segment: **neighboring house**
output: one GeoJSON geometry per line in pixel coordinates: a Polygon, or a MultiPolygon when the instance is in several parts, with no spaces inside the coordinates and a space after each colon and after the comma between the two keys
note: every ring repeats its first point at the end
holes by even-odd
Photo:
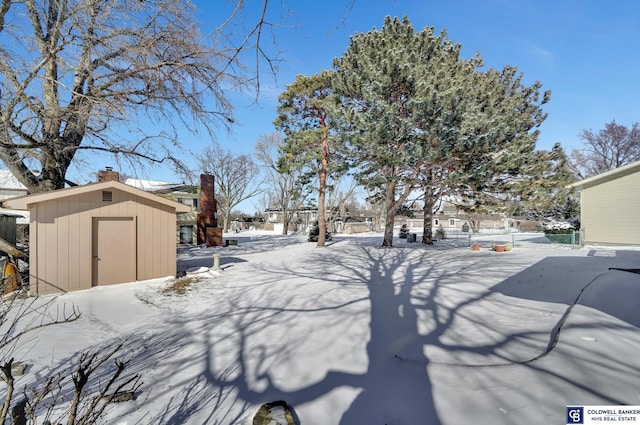
{"type": "Polygon", "coordinates": [[[222,246],[222,229],[218,229],[217,218],[217,203],[215,199],[215,193],[213,176],[200,175],[201,182],[199,186],[182,183],[175,183],[159,181],[134,179],[130,178],[123,183],[177,202],[189,207],[189,211],[178,215],[176,221],[177,243],[182,244],[192,245],[199,244],[205,244],[209,246],[222,246]]]}
{"type": "Polygon", "coordinates": [[[175,234],[176,214],[190,212],[190,207],[115,181],[108,180],[100,182],[5,200],[2,206],[30,212],[29,273],[30,292],[34,295],[63,292],[90,288],[94,286],[136,281],[176,275],[176,239],[175,234]]]}
{"type": "MultiPolygon", "coordinates": [[[[509,225],[508,220],[500,214],[476,214],[470,215],[460,212],[447,212],[443,211],[433,215],[432,226],[433,230],[435,231],[441,228],[446,231],[449,230],[462,230],[466,225],[470,227],[470,220],[474,220],[478,223],[478,228],[482,230],[506,230],[509,225]]],[[[413,217],[405,220],[409,228],[413,229],[417,228],[422,229],[424,224],[423,214],[421,213],[413,217]]]]}
{"type": "MultiPolygon", "coordinates": [[[[14,246],[18,240],[24,239],[24,235],[29,222],[29,216],[28,212],[7,210],[0,207],[0,237],[14,246]]],[[[0,170],[0,202],[6,199],[27,195],[29,193],[27,188],[8,170],[0,170]]]]}
{"type": "Polygon", "coordinates": [[[234,219],[231,223],[231,231],[236,232],[243,230],[249,230],[258,228],[262,226],[264,222],[264,218],[258,217],[239,217],[234,219]]]}
{"type": "Polygon", "coordinates": [[[618,168],[574,183],[566,187],[580,192],[580,208],[581,228],[584,244],[609,245],[640,245],[640,161],[638,161],[618,168]]]}
{"type": "Polygon", "coordinates": [[[180,244],[184,244],[193,245],[197,243],[197,216],[199,209],[200,187],[181,183],[172,183],[168,182],[127,178],[124,183],[137,188],[163,197],[180,203],[191,208],[188,212],[178,215],[176,219],[177,241],[180,244]]]}
{"type": "Polygon", "coordinates": [[[342,233],[347,234],[362,233],[369,232],[373,230],[373,217],[360,217],[348,216],[344,217],[338,216],[333,223],[335,233],[342,233]]]}
{"type": "MultiPolygon", "coordinates": [[[[317,207],[303,207],[289,211],[291,214],[291,223],[295,223],[309,225],[313,223],[317,218],[317,207]]],[[[283,211],[281,208],[273,207],[265,210],[265,221],[269,223],[283,223],[283,211]]]]}
{"type": "Polygon", "coordinates": [[[8,170],[0,170],[0,201],[11,198],[21,196],[27,195],[28,191],[26,187],[8,170]]]}

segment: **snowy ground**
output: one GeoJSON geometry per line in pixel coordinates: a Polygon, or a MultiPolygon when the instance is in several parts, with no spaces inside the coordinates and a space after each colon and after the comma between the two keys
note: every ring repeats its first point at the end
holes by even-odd
{"type": "Polygon", "coordinates": [[[589,247],[578,249],[527,246],[503,253],[489,251],[490,238],[484,241],[482,251],[472,251],[464,239],[447,239],[429,247],[397,239],[393,248],[380,248],[382,235],[336,236],[326,249],[318,249],[301,235],[279,236],[253,232],[226,235],[239,240],[237,247],[180,250],[180,270],[212,266],[212,253],[219,253],[223,271],[199,273],[201,280],[190,285],[185,293],[163,292],[174,280],[164,279],[96,288],[39,300],[53,300],[59,306],[76,305],[83,314],[78,321],[45,329],[16,349],[16,360],[25,360],[32,365],[18,382],[19,386],[70,366],[81,350],[97,346],[110,346],[128,337],[126,357],[132,360],[128,372],[141,372],[144,382],[138,400],[117,405],[109,413],[109,424],[249,424],[261,403],[286,399],[301,425],[532,424],[564,424],[565,405],[640,404],[640,275],[608,268],[640,268],[640,250],[589,247]]]}

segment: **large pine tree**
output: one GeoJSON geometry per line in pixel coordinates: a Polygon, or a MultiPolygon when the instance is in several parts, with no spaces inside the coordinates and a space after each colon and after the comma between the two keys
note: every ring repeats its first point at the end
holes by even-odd
{"type": "Polygon", "coordinates": [[[436,36],[432,27],[415,33],[409,19],[386,18],[382,29],[353,36],[345,54],[334,62],[335,70],[334,91],[341,96],[344,115],[348,124],[343,130],[343,138],[350,147],[359,181],[369,188],[378,188],[383,191],[386,204],[386,219],[383,246],[392,246],[394,217],[398,208],[416,188],[424,192],[425,220],[423,243],[431,243],[431,214],[439,198],[446,195],[477,201],[478,193],[504,191],[515,188],[507,183],[511,176],[519,176],[542,156],[534,155],[539,126],[547,116],[540,108],[549,100],[550,92],[541,93],[541,84],[536,82],[530,86],[523,84],[523,77],[515,67],[509,66],[500,71],[494,69],[482,70],[482,59],[478,56],[465,60],[460,58],[460,45],[447,40],[445,31],[436,36]]]}
{"type": "Polygon", "coordinates": [[[441,105],[447,102],[455,109],[454,95],[449,96],[449,91],[456,92],[455,86],[459,80],[455,75],[455,70],[459,63],[459,46],[446,39],[446,34],[435,35],[432,27],[416,33],[408,19],[387,18],[382,29],[354,35],[348,48],[341,58],[335,60],[334,91],[341,96],[346,124],[341,135],[349,146],[357,178],[365,187],[382,192],[386,210],[383,246],[392,246],[394,218],[397,210],[419,184],[419,176],[429,155],[425,147],[437,132],[439,137],[449,133],[447,120],[454,119],[455,112],[451,109],[443,109],[441,105]],[[444,124],[430,132],[425,130],[426,124],[429,120],[444,124]],[[437,85],[440,81],[443,91],[439,93],[437,85]]]}
{"type": "Polygon", "coordinates": [[[337,156],[332,141],[331,134],[332,128],[330,111],[335,109],[336,98],[332,95],[331,86],[331,80],[333,73],[328,70],[312,76],[298,75],[293,83],[287,85],[287,89],[279,96],[278,117],[275,122],[276,127],[285,133],[285,142],[282,149],[282,156],[279,162],[280,168],[285,171],[292,167],[307,169],[307,178],[300,183],[307,184],[317,178],[318,184],[318,218],[319,236],[317,242],[317,247],[324,247],[327,227],[325,215],[326,209],[325,201],[327,190],[327,183],[331,173],[337,169],[332,163],[332,159],[337,156]]]}

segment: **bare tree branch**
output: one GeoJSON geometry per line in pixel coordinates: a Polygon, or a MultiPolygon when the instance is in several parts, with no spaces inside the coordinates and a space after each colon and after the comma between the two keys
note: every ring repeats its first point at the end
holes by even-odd
{"type": "Polygon", "coordinates": [[[242,202],[256,196],[262,192],[261,185],[263,181],[258,181],[260,169],[250,156],[245,154],[235,155],[230,150],[226,151],[214,141],[202,154],[197,156],[202,172],[214,176],[217,189],[217,193],[224,232],[229,231],[229,220],[232,210],[242,202]]]}
{"type": "Polygon", "coordinates": [[[67,170],[78,152],[94,150],[141,161],[159,162],[176,158],[174,145],[155,144],[157,138],[132,139],[130,134],[112,142],[122,125],[136,131],[136,124],[147,127],[149,122],[165,128],[186,128],[192,131],[203,128],[212,135],[220,125],[227,126],[233,122],[232,106],[227,96],[228,89],[255,86],[259,89],[259,64],[265,60],[275,72],[275,63],[262,46],[265,28],[274,25],[267,20],[268,0],[263,0],[257,20],[236,46],[230,24],[238,19],[248,19],[239,12],[246,7],[242,0],[238,0],[229,17],[207,37],[200,37],[193,6],[181,0],[160,0],[151,2],[94,0],[43,2],[36,0],[17,2],[3,0],[0,4],[0,144],[0,160],[33,192],[63,187],[67,170]],[[254,75],[241,65],[241,53],[250,48],[255,49],[256,66],[254,75]],[[24,25],[8,26],[6,22],[19,16],[24,25]],[[27,49],[7,50],[18,43],[26,45],[27,49]]]}
{"type": "Polygon", "coordinates": [[[582,148],[573,150],[570,156],[569,165],[577,178],[584,179],[617,168],[635,161],[640,160],[640,123],[635,123],[629,128],[614,121],[606,124],[604,128],[596,132],[584,129],[580,136],[582,143],[582,148]]]}

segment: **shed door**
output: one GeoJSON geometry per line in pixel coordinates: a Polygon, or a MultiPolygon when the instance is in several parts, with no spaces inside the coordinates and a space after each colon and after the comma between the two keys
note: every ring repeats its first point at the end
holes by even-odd
{"type": "Polygon", "coordinates": [[[136,280],[136,227],[134,217],[94,217],[93,221],[92,246],[92,286],[119,283],[131,282],[136,280]]]}

